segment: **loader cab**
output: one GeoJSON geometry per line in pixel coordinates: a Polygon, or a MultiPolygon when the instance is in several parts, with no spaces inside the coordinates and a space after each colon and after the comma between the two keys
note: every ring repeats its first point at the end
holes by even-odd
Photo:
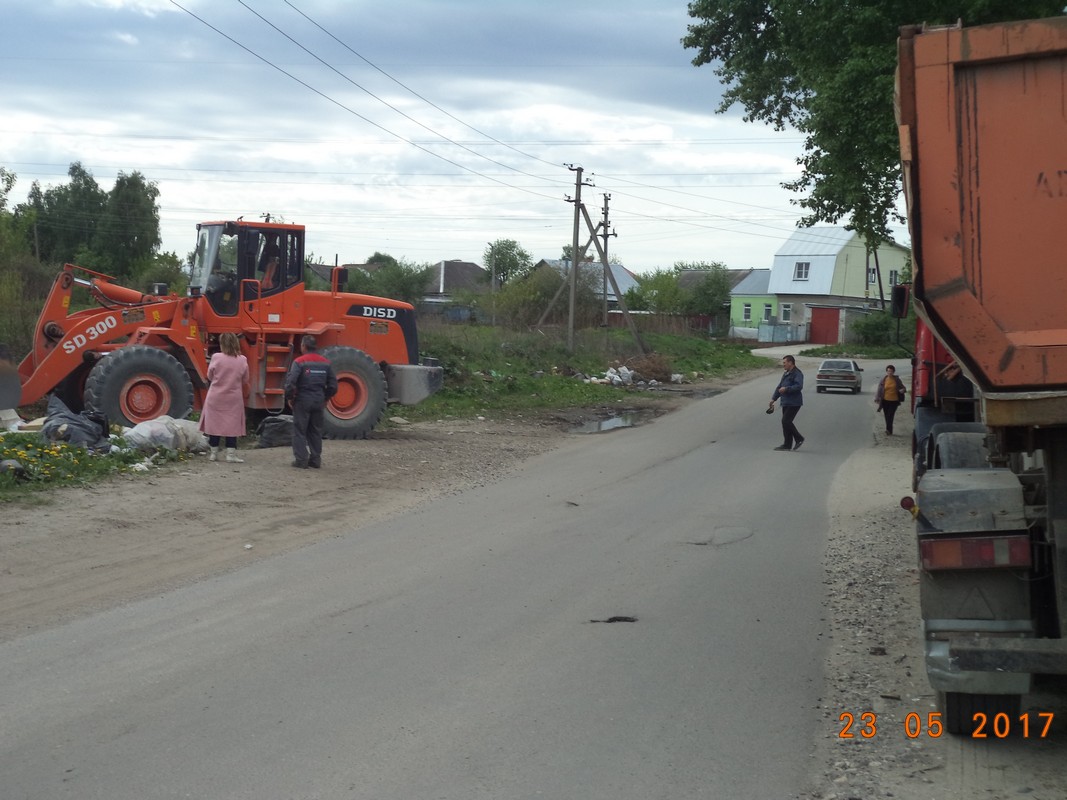
{"type": "Polygon", "coordinates": [[[198,226],[198,240],[190,276],[190,288],[198,286],[216,314],[223,316],[236,316],[240,300],[253,300],[278,294],[303,281],[303,226],[258,224],[239,222],[204,223],[198,226]]]}

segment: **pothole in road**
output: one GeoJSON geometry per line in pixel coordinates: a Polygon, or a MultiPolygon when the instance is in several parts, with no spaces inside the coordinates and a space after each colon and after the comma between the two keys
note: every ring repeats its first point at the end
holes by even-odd
{"type": "Polygon", "coordinates": [[[570,428],[568,432],[582,434],[600,433],[623,428],[633,427],[647,422],[658,416],[654,410],[629,411],[602,419],[590,420],[570,428]]]}

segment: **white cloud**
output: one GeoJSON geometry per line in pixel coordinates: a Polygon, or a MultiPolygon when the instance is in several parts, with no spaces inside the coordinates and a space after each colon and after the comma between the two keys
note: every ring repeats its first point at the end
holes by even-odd
{"type": "Polygon", "coordinates": [[[634,0],[588,0],[580,5],[554,0],[520,4],[488,0],[395,0],[391,3],[291,0],[325,32],[281,2],[255,3],[253,8],[329,65],[324,65],[235,3],[182,0],[182,4],[224,35],[163,0],[43,0],[6,16],[9,47],[0,69],[18,70],[19,80],[5,80],[5,166],[20,176],[11,200],[20,202],[34,179],[46,186],[64,182],[69,163],[79,160],[107,190],[119,171],[138,171],[159,184],[164,248],[184,255],[193,245],[196,221],[268,212],[308,226],[308,248],[325,257],[357,262],[377,250],[420,262],[459,257],[478,262],[488,240],[513,237],[538,257],[555,257],[571,237],[574,174],[563,165],[580,164],[596,184],[583,194],[595,221],[607,192],[617,234],[610,246],[637,270],[695,260],[719,260],[731,266],[766,266],[801,216],[779,183],[796,175],[801,138],[712,113],[722,93],[710,69],[694,69],[679,42],[688,23],[683,2],[676,9],[634,0]]]}

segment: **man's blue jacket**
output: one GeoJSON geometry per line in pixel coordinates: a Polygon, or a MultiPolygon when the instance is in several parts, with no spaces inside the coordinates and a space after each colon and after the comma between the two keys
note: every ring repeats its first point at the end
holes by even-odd
{"type": "Polygon", "coordinates": [[[802,394],[804,379],[803,373],[795,367],[790,370],[784,372],[774,391],[773,400],[779,401],[783,407],[803,406],[803,398],[802,394]],[[785,393],[779,393],[779,389],[783,387],[787,388],[785,393]]]}

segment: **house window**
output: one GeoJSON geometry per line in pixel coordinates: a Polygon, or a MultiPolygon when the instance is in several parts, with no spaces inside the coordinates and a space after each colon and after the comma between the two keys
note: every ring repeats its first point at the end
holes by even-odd
{"type": "Polygon", "coordinates": [[[794,276],[793,279],[806,281],[808,278],[810,262],[795,262],[794,276]]]}
{"type": "Polygon", "coordinates": [[[743,321],[751,321],[752,317],[752,305],[749,303],[745,303],[743,306],[743,321]]]}
{"type": "Polygon", "coordinates": [[[891,270],[889,274],[889,285],[892,286],[898,285],[899,281],[899,274],[898,270],[891,270]]]}
{"type": "Polygon", "coordinates": [[[771,318],[772,314],[772,304],[764,304],[763,309],[763,319],[765,322],[769,322],[771,318]]]}
{"type": "Polygon", "coordinates": [[[867,272],[867,282],[870,286],[877,283],[877,275],[876,268],[872,267],[868,267],[867,272]]]}
{"type": "Polygon", "coordinates": [[[779,306],[779,319],[783,322],[787,322],[791,320],[792,305],[790,303],[786,303],[779,306]]]}

